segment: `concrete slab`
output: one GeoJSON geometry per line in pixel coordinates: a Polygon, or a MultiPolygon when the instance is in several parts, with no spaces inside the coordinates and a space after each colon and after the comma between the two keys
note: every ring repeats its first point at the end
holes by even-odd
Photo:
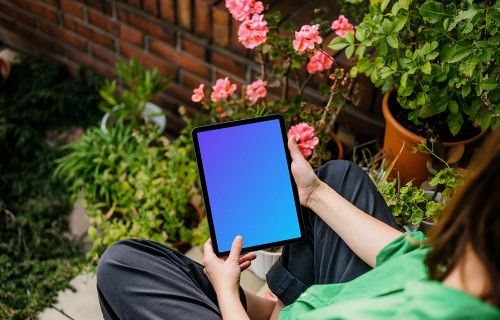
{"type": "MultiPolygon", "coordinates": [[[[82,274],[74,278],[71,283],[75,288],[77,292],[73,292],[69,289],[59,293],[58,298],[58,303],[54,306],[61,310],[70,317],[75,320],[101,320],[103,319],[99,305],[96,284],[96,277],[86,274],[82,274]]],[[[38,318],[40,320],[68,320],[68,318],[60,312],[53,308],[50,308],[41,313],[38,318]]]]}

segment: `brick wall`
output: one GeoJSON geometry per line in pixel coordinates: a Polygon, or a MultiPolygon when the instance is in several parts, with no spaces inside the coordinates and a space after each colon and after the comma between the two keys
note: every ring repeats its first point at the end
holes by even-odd
{"type": "MultiPolygon", "coordinates": [[[[66,64],[73,73],[77,72],[79,64],[89,65],[108,77],[113,77],[114,66],[118,58],[129,58],[138,57],[147,68],[157,68],[162,75],[175,78],[163,94],[156,98],[155,102],[165,109],[171,111],[168,117],[168,127],[175,132],[184,126],[177,114],[177,107],[182,104],[191,112],[197,112],[201,106],[190,100],[192,89],[203,83],[209,85],[222,76],[229,76],[230,80],[240,85],[253,80],[258,67],[253,58],[253,52],[245,49],[237,40],[238,21],[233,20],[225,7],[223,0],[126,0],[119,1],[100,0],[0,0],[0,41],[21,51],[50,58],[66,64]]],[[[308,23],[318,15],[330,20],[338,18],[340,7],[333,2],[326,0],[288,0],[284,1],[264,0],[265,4],[270,6],[271,11],[280,10],[284,18],[293,20],[297,26],[308,23]],[[319,13],[314,11],[319,8],[319,13]]],[[[368,92],[354,113],[368,118],[369,122],[376,121],[368,114],[372,113],[373,88],[368,86],[368,92]]],[[[310,97],[317,103],[323,102],[314,90],[309,90],[310,97]]],[[[316,84],[320,83],[323,79],[316,79],[316,84]]]]}

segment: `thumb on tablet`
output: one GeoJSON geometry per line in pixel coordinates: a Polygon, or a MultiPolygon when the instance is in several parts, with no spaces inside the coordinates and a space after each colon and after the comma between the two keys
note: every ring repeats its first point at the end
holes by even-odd
{"type": "Polygon", "coordinates": [[[295,136],[293,135],[289,137],[288,142],[288,147],[293,161],[300,161],[304,159],[304,158],[297,145],[295,136]]]}
{"type": "Polygon", "coordinates": [[[234,240],[232,244],[230,253],[228,257],[228,259],[234,260],[239,262],[239,258],[242,250],[243,241],[242,236],[238,235],[234,240]]]}

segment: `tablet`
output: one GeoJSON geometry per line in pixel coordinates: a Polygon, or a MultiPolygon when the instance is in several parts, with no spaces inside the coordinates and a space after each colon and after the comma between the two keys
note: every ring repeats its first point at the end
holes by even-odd
{"type": "Polygon", "coordinates": [[[260,117],[199,127],[195,128],[192,132],[194,146],[207,217],[214,251],[218,256],[225,256],[229,254],[233,240],[238,234],[243,237],[243,253],[301,241],[306,238],[297,188],[290,170],[291,158],[286,144],[287,140],[283,117],[278,114],[260,117]]]}

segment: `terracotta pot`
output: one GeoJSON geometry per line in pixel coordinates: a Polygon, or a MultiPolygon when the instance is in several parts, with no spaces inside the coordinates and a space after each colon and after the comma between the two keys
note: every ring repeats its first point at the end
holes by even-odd
{"type": "MultiPolygon", "coordinates": [[[[179,242],[172,243],[172,246],[182,253],[186,253],[191,247],[191,245],[190,244],[183,241],[179,241],[179,242]]],[[[199,220],[200,224],[204,217],[202,210],[191,200],[187,202],[192,206],[190,207],[194,208],[197,213],[199,220]]]]}
{"type": "Polygon", "coordinates": [[[0,87],[3,86],[10,74],[11,70],[11,66],[9,62],[4,58],[0,56],[0,87]]]}
{"type": "MultiPolygon", "coordinates": [[[[383,96],[382,109],[386,124],[383,148],[386,154],[388,163],[392,162],[401,150],[404,141],[405,145],[391,173],[391,177],[396,178],[398,172],[401,179],[402,185],[406,184],[408,181],[413,180],[413,185],[419,187],[423,181],[427,180],[429,173],[427,166],[427,161],[431,161],[430,155],[420,152],[414,154],[411,150],[422,142],[426,143],[426,139],[411,132],[405,128],[394,118],[390,112],[388,103],[390,94],[393,90],[392,88],[383,96]]],[[[473,138],[465,141],[457,142],[443,142],[444,149],[448,149],[458,144],[470,145],[478,141],[485,135],[487,131],[483,131],[473,138]]]]}

